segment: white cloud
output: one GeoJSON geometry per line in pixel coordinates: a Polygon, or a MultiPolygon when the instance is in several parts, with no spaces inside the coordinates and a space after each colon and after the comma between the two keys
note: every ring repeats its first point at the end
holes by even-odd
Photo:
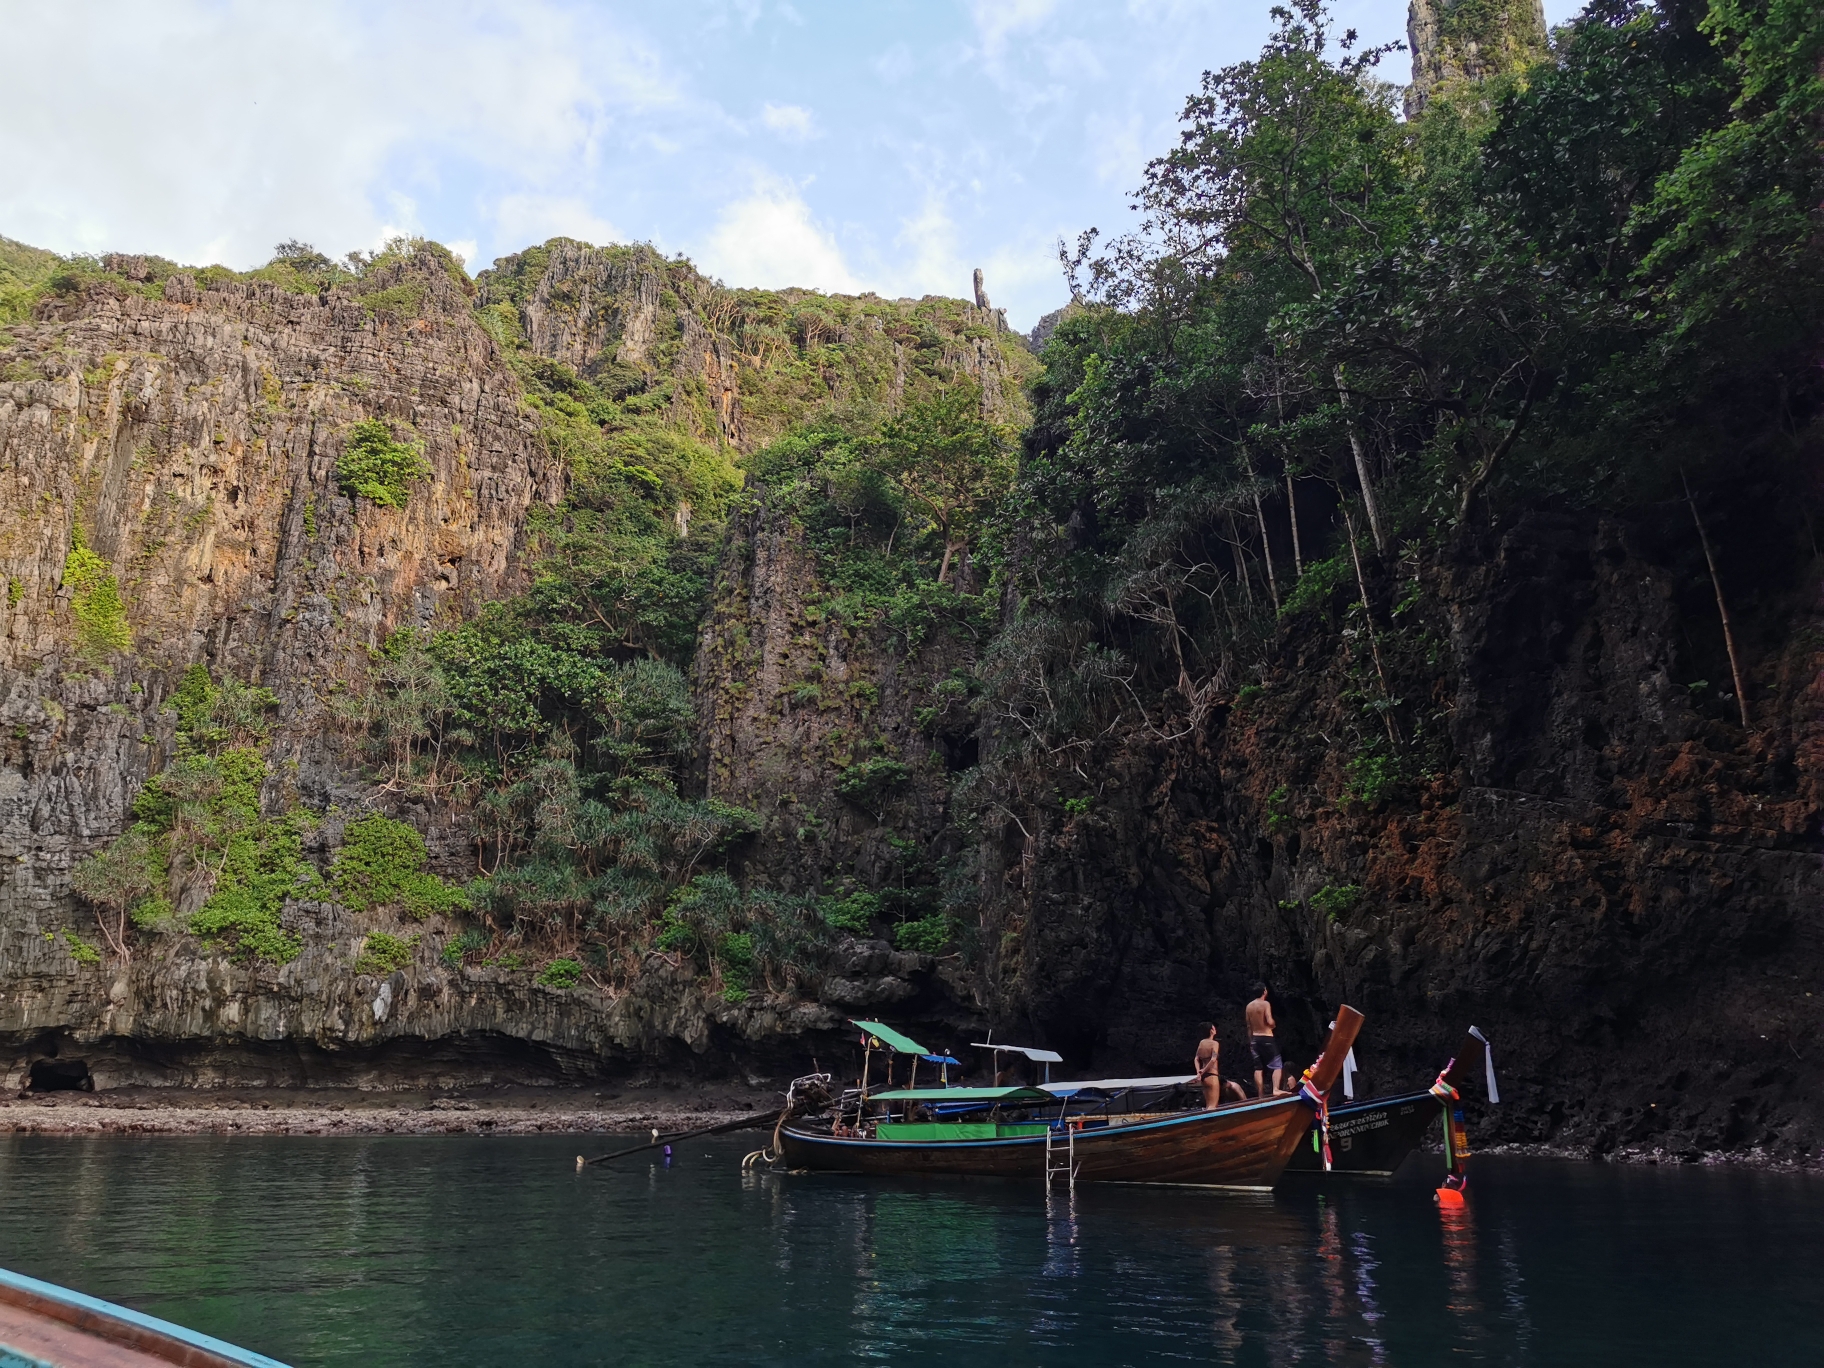
{"type": "Polygon", "coordinates": [[[832,293],[855,293],[864,288],[852,273],[833,234],[817,224],[796,186],[762,175],[749,195],[727,205],[699,254],[699,265],[733,286],[769,288],[804,286],[832,293]]]}
{"type": "Polygon", "coordinates": [[[478,244],[473,239],[461,239],[444,244],[472,275],[479,252],[478,244]]]}
{"type": "Polygon", "coordinates": [[[891,271],[892,293],[914,295],[929,293],[971,298],[973,265],[964,261],[956,227],[941,196],[930,192],[918,213],[903,222],[896,240],[903,250],[895,258],[896,269],[891,271]]]}
{"type": "Polygon", "coordinates": [[[991,60],[997,59],[1013,35],[1036,28],[1049,18],[1057,6],[1057,0],[971,0],[971,13],[984,53],[991,60]]]}
{"type": "Polygon", "coordinates": [[[1105,69],[1092,48],[1081,39],[1056,33],[1066,17],[1082,17],[1067,12],[1056,26],[1050,22],[1058,8],[1056,0],[972,0],[971,13],[979,45],[972,54],[988,78],[1001,90],[1020,125],[1037,111],[1054,110],[1081,96],[1081,83],[1101,79],[1105,69]]]}
{"type": "Polygon", "coordinates": [[[71,6],[0,0],[0,26],[15,51],[63,54],[57,62],[16,62],[8,77],[7,117],[0,121],[0,220],[8,234],[65,251],[124,248],[244,266],[263,261],[277,240],[304,237],[333,252],[373,241],[390,225],[421,231],[393,192],[404,183],[422,207],[449,176],[477,167],[505,173],[524,186],[569,179],[592,162],[618,120],[674,105],[681,98],[665,69],[646,47],[608,22],[553,0],[475,0],[457,13],[423,2],[371,7],[349,0],[313,5],[236,0],[172,0],[153,7],[124,0],[71,6]]]}
{"type": "Polygon", "coordinates": [[[890,83],[897,83],[913,73],[916,63],[911,50],[902,40],[893,44],[871,62],[872,69],[884,80],[890,83]]]}
{"type": "Polygon", "coordinates": [[[1204,7],[1206,0],[1127,0],[1126,13],[1130,18],[1149,24],[1182,23],[1192,18],[1204,7]]]}
{"type": "Polygon", "coordinates": [[[776,103],[768,100],[761,109],[761,120],[767,128],[789,139],[801,141],[815,136],[815,120],[811,111],[801,106],[776,103]]]}
{"type": "Polygon", "coordinates": [[[1073,37],[1046,46],[1043,54],[1047,72],[1051,77],[1077,81],[1102,80],[1107,74],[1103,64],[1089,43],[1073,37]]]}
{"type": "Polygon", "coordinates": [[[1130,110],[1124,116],[1110,112],[1092,112],[1084,121],[1086,158],[1093,168],[1098,182],[1120,192],[1132,190],[1139,185],[1141,174],[1153,150],[1162,145],[1169,134],[1162,136],[1155,130],[1146,129],[1141,115],[1130,110]]]}
{"type": "Polygon", "coordinates": [[[557,236],[569,237],[598,246],[626,240],[615,225],[600,216],[580,197],[516,193],[502,197],[492,208],[497,240],[520,247],[540,243],[557,236]]]}

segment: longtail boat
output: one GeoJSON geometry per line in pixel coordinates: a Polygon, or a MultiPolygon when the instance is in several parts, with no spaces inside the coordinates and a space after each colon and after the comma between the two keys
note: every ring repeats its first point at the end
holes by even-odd
{"type": "MultiPolygon", "coordinates": [[[[1258,1190],[1271,1189],[1325,1102],[1363,1020],[1361,1014],[1346,1005],[1298,1092],[1202,1109],[1116,1110],[1110,1106],[1145,1090],[1135,1085],[1177,1085],[1183,1079],[1111,1080],[1045,1087],[895,1088],[869,1093],[866,1058],[861,1086],[826,1107],[823,1116],[781,1115],[771,1149],[755,1156],[791,1169],[886,1175],[976,1176],[1181,1185],[1258,1190]]],[[[921,1045],[875,1022],[858,1022],[869,1046],[921,1058],[930,1054],[921,1045]]]]}
{"type": "Polygon", "coordinates": [[[0,1270],[0,1365],[26,1365],[32,1368],[185,1368],[286,1368],[278,1361],[133,1310],[16,1273],[0,1270]]]}
{"type": "MultiPolygon", "coordinates": [[[[1327,1114],[1333,1173],[1388,1177],[1403,1164],[1423,1140],[1427,1130],[1444,1122],[1448,1169],[1460,1175],[1469,1150],[1457,1096],[1483,1065],[1489,1101],[1499,1103],[1490,1044],[1481,1030],[1472,1026],[1433,1086],[1404,1093],[1357,1100],[1332,1101],[1327,1114]]],[[[1309,1175],[1325,1173],[1320,1136],[1315,1126],[1287,1164],[1287,1174],[1309,1175]]]]}

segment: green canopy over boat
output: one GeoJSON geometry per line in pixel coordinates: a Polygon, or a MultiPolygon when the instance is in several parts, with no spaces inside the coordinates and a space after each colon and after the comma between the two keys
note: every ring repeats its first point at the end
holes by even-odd
{"type": "Polygon", "coordinates": [[[877,1039],[879,1043],[901,1053],[921,1056],[929,1053],[925,1047],[881,1023],[862,1020],[852,1020],[851,1024],[861,1029],[877,1039]]]}
{"type": "Polygon", "coordinates": [[[1053,1095],[1038,1088],[1027,1087],[985,1088],[955,1087],[957,1088],[903,1089],[874,1093],[870,1101],[1015,1103],[1019,1104],[1048,1103],[1058,1101],[1053,1095]]]}

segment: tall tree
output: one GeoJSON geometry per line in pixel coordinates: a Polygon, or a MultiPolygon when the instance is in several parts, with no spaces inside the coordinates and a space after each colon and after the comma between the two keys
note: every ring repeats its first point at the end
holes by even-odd
{"type": "Polygon", "coordinates": [[[928,399],[914,402],[883,427],[882,440],[891,471],[913,507],[928,517],[943,546],[938,582],[946,583],[956,556],[965,555],[984,518],[1007,491],[1014,473],[1013,445],[1004,432],[981,415],[981,392],[972,385],[958,384],[928,399]]]}

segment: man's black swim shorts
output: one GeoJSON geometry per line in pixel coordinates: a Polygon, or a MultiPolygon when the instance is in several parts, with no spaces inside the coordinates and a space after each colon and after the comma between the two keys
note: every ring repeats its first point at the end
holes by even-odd
{"type": "Polygon", "coordinates": [[[1272,1036],[1255,1035],[1250,1037],[1250,1046],[1256,1070],[1264,1072],[1283,1069],[1283,1064],[1276,1038],[1272,1036]]]}

